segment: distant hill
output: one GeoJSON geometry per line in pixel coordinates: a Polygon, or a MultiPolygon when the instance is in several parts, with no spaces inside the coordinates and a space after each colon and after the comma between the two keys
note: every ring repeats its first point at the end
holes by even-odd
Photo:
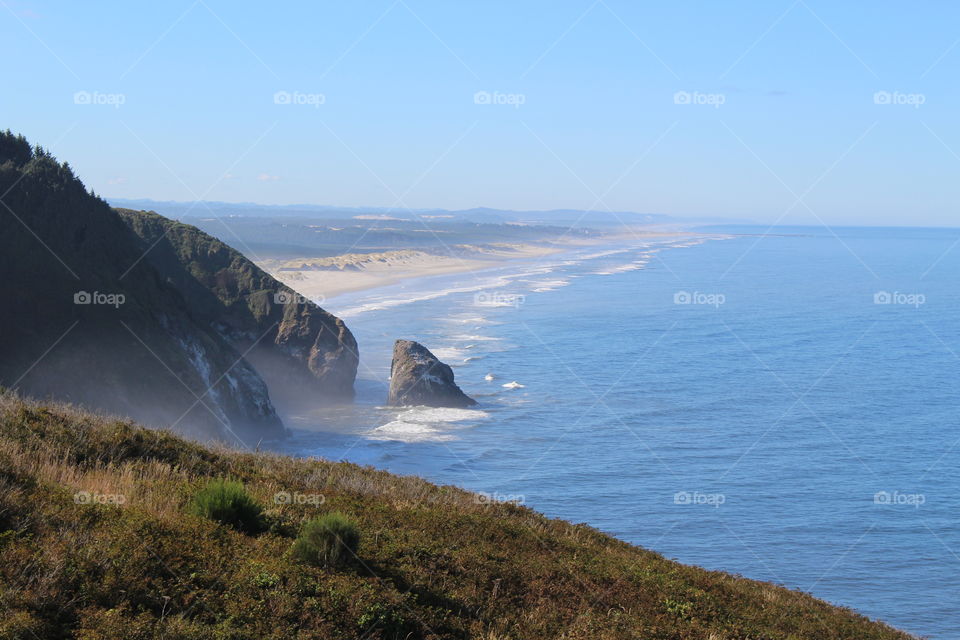
{"type": "Polygon", "coordinates": [[[318,395],[349,396],[356,369],[356,343],[343,323],[265,274],[238,253],[197,230],[152,214],[116,211],[85,188],[66,163],[60,163],[46,151],[7,131],[0,134],[0,300],[0,385],[14,387],[35,396],[57,398],[129,416],[155,426],[175,426],[194,435],[224,439],[278,437],[285,433],[265,378],[296,379],[318,395]],[[271,368],[268,376],[253,363],[271,368]]]}
{"type": "Polygon", "coordinates": [[[150,209],[172,217],[240,216],[247,217],[309,217],[319,219],[355,219],[359,216],[392,218],[398,220],[415,220],[420,219],[440,221],[445,220],[503,224],[513,222],[548,225],[565,225],[578,222],[583,226],[597,225],[604,226],[675,224],[686,222],[710,220],[710,218],[680,219],[662,214],[627,212],[610,212],[601,209],[593,211],[566,209],[535,211],[507,210],[481,207],[462,210],[430,209],[413,209],[377,207],[341,207],[318,205],[264,205],[249,203],[155,201],[147,199],[110,199],[111,204],[121,207],[150,209]]]}

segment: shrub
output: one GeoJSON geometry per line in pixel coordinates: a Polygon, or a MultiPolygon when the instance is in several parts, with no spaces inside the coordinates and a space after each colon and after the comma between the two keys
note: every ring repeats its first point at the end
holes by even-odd
{"type": "Polygon", "coordinates": [[[293,556],[300,561],[316,566],[336,566],[344,564],[353,559],[356,554],[360,535],[356,523],[350,518],[339,512],[332,512],[313,519],[304,524],[293,546],[293,556]]]}
{"type": "Polygon", "coordinates": [[[193,496],[188,510],[192,513],[225,524],[247,533],[258,533],[264,529],[263,511],[261,507],[247,492],[242,483],[224,479],[217,479],[210,482],[193,496]]]}

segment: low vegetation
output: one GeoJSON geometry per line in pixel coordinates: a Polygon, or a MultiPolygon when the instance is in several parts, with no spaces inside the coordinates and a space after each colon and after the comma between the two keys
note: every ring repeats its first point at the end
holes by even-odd
{"type": "Polygon", "coordinates": [[[61,406],[41,405],[0,393],[0,638],[101,640],[114,639],[350,639],[479,638],[485,640],[556,638],[600,640],[619,638],[669,639],[906,640],[909,636],[844,609],[774,585],[678,564],[650,551],[623,543],[586,526],[552,520],[520,506],[477,500],[475,494],[349,464],[211,449],[163,432],[61,406]],[[240,495],[263,507],[263,529],[254,533],[240,520],[218,517],[221,505],[247,505],[240,495]],[[351,562],[330,561],[348,550],[351,562]],[[243,485],[243,489],[230,488],[224,477],[243,485]],[[315,562],[300,561],[307,549],[315,562]]]}
{"type": "Polygon", "coordinates": [[[356,558],[359,541],[359,532],[355,523],[342,513],[333,512],[307,521],[304,525],[293,546],[293,556],[299,560],[315,566],[334,567],[344,565],[356,558]]]}
{"type": "Polygon", "coordinates": [[[247,492],[242,483],[224,479],[216,479],[211,481],[193,496],[188,509],[189,513],[207,518],[233,527],[240,531],[255,534],[263,530],[263,509],[247,492]]]}

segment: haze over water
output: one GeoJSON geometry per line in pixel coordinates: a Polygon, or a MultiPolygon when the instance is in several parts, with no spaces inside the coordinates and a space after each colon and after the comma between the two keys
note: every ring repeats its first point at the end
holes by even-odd
{"type": "Polygon", "coordinates": [[[550,515],[588,524],[681,561],[799,588],[917,634],[949,639],[959,635],[956,506],[960,491],[957,374],[960,364],[957,276],[960,265],[957,230],[848,228],[791,228],[760,239],[766,227],[709,228],[718,236],[698,245],[679,239],[578,251],[483,273],[442,277],[328,300],[325,307],[346,318],[363,348],[357,404],[321,419],[302,418],[288,451],[362,463],[484,492],[494,499],[517,499],[550,515]],[[400,337],[420,340],[455,368],[458,383],[481,403],[477,410],[383,409],[392,341],[400,337]]]}

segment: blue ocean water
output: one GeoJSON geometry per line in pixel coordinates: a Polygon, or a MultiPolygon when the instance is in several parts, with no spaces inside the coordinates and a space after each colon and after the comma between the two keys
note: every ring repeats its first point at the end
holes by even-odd
{"type": "Polygon", "coordinates": [[[932,639],[960,637],[960,303],[960,229],[800,228],[720,227],[702,229],[706,237],[635,238],[472,274],[438,277],[328,300],[325,307],[344,316],[362,345],[357,404],[298,418],[288,452],[357,462],[490,494],[493,499],[519,499],[545,514],[588,524],[677,560],[797,588],[932,639]],[[463,390],[481,401],[476,410],[384,408],[391,347],[395,338],[417,339],[454,367],[463,390]]]}

